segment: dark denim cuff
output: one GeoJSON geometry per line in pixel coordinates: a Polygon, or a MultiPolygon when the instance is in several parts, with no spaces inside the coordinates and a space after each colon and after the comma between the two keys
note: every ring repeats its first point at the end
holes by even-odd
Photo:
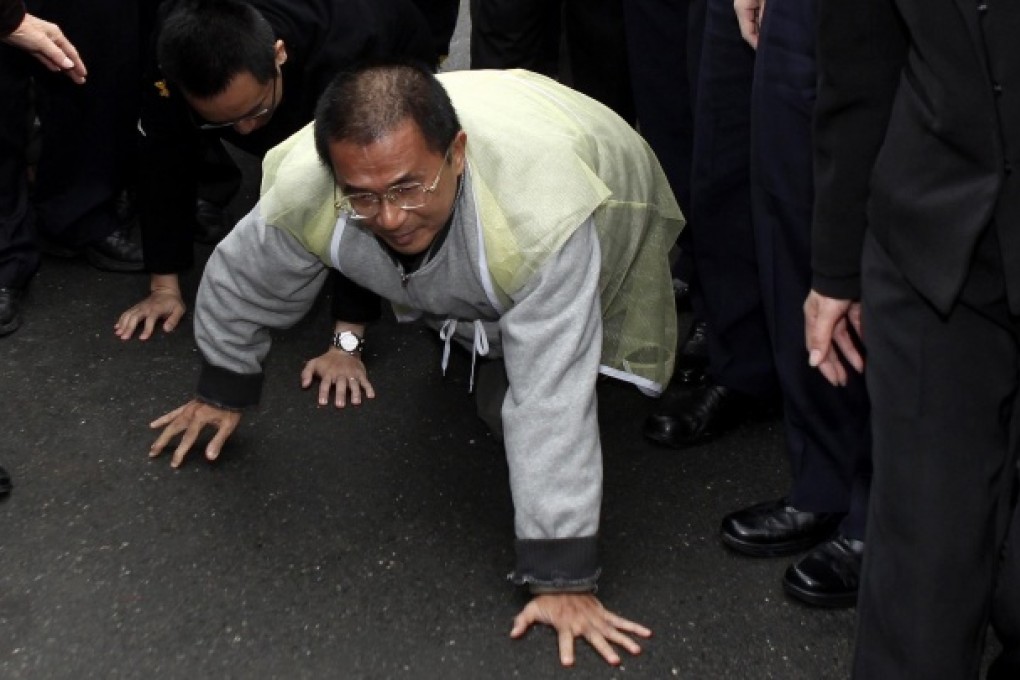
{"type": "Polygon", "coordinates": [[[597,536],[577,538],[551,539],[525,539],[516,541],[517,565],[515,571],[508,575],[508,580],[517,585],[528,585],[532,592],[593,592],[596,588],[599,575],[597,536]]]}
{"type": "Polygon", "coordinates": [[[203,402],[215,406],[231,410],[239,410],[259,403],[263,380],[263,373],[249,374],[239,374],[203,361],[197,392],[198,399],[203,402]]]}

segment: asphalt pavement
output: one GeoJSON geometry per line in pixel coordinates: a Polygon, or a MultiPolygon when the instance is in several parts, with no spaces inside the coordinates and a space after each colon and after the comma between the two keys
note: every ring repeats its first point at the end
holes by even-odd
{"type": "MultiPolygon", "coordinates": [[[[149,460],[150,420],[187,401],[193,393],[199,362],[188,315],[178,331],[143,342],[118,340],[111,329],[118,314],[146,292],[146,277],[100,273],[81,261],[46,259],[27,296],[23,328],[0,343],[0,462],[12,473],[15,489],[0,509],[0,678],[93,678],[770,678],[815,680],[848,677],[854,612],[811,610],[784,597],[779,581],[790,559],[751,559],[731,554],[718,541],[719,520],[732,509],[783,494],[789,480],[780,422],[753,421],[715,442],[685,451],[660,450],[641,439],[640,423],[653,404],[631,388],[607,380],[598,387],[606,475],[601,542],[604,568],[599,596],[609,608],[654,629],[643,653],[612,669],[583,643],[573,670],[559,668],[554,633],[540,627],[518,642],[509,639],[511,620],[527,599],[504,580],[513,563],[512,511],[503,452],[475,415],[468,389],[469,357],[455,354],[446,378],[439,371],[441,345],[430,331],[386,320],[370,330],[366,362],[379,397],[357,409],[320,408],[298,382],[302,362],[324,351],[331,326],[324,300],[297,327],[274,336],[262,405],[250,412],[216,464],[194,457],[175,472],[166,458],[149,460]]],[[[254,165],[248,161],[246,190],[230,209],[236,218],[254,199],[254,165]]],[[[465,37],[461,26],[450,67],[464,62],[465,37]]],[[[186,295],[192,300],[200,272],[185,276],[186,295]]]]}

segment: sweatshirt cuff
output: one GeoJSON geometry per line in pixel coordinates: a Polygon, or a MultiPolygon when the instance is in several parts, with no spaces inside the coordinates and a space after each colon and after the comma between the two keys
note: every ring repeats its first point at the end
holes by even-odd
{"type": "Polygon", "coordinates": [[[859,273],[847,276],[828,276],[814,272],[812,279],[812,289],[829,298],[845,300],[859,300],[861,290],[859,273]]]}
{"type": "Polygon", "coordinates": [[[203,360],[197,391],[198,400],[211,405],[230,410],[237,410],[258,404],[260,398],[264,374],[240,374],[211,364],[203,360]]]}
{"type": "Polygon", "coordinates": [[[597,536],[556,539],[522,539],[516,541],[517,565],[515,571],[507,576],[514,585],[528,585],[532,593],[553,592],[592,592],[596,590],[600,570],[598,563],[597,536]]]}

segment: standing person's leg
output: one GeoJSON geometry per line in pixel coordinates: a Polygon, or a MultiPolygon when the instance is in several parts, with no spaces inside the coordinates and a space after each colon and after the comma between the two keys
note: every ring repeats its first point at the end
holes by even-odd
{"type": "Polygon", "coordinates": [[[627,58],[636,113],[640,131],[654,151],[663,168],[682,210],[689,211],[693,136],[693,111],[691,89],[688,75],[687,32],[690,0],[630,0],[623,4],[627,44],[627,58]]]}
{"type": "Polygon", "coordinates": [[[560,0],[471,0],[471,27],[470,48],[472,69],[489,69],[522,68],[555,77],[557,73],[560,29],[560,0]]]}
{"type": "Polygon", "coordinates": [[[413,0],[418,7],[428,23],[433,40],[435,51],[440,64],[448,56],[451,39],[455,31],[460,5],[460,0],[413,0]]]}
{"type": "Polygon", "coordinates": [[[872,406],[874,472],[868,518],[868,539],[859,596],[854,677],[863,680],[904,677],[959,680],[978,676],[1000,555],[1015,482],[1017,453],[1009,438],[1016,428],[1020,359],[1016,318],[1011,318],[1006,304],[1001,255],[991,228],[978,245],[961,298],[948,314],[941,314],[913,288],[873,236],[866,237],[862,272],[865,340],[868,352],[865,370],[872,406]]]}
{"type": "MultiPolygon", "coordinates": [[[[688,42],[690,0],[629,0],[623,4],[630,81],[639,130],[656,153],[678,202],[685,213],[689,212],[691,162],[693,142],[693,101],[689,75],[688,42]]],[[[691,275],[689,232],[685,230],[678,241],[680,252],[673,267],[678,302],[689,304],[689,286],[691,275]]],[[[678,358],[677,370],[687,370],[682,354],[678,358]]]]}
{"type": "Polygon", "coordinates": [[[776,386],[758,284],[758,275],[751,222],[749,172],[750,126],[750,95],[755,53],[742,39],[729,0],[708,0],[694,114],[691,216],[694,261],[709,327],[710,375],[716,384],[747,394],[762,396],[771,394],[776,386]]]}
{"type": "Polygon", "coordinates": [[[675,404],[667,403],[645,423],[644,434],[655,443],[678,447],[699,443],[745,418],[762,398],[772,397],[777,386],[768,334],[762,307],[751,217],[749,174],[750,142],[750,95],[755,53],[742,38],[729,0],[707,0],[694,108],[694,132],[689,227],[700,311],[708,327],[709,367],[707,385],[687,394],[681,393],[675,404]]]}
{"type": "MultiPolygon", "coordinates": [[[[999,572],[999,580],[993,608],[992,622],[1003,648],[1002,652],[989,669],[988,680],[1013,680],[1020,677],[1020,505],[1017,501],[1017,490],[1014,488],[1013,497],[1014,506],[1010,519],[1010,527],[1007,537],[1005,553],[999,572]]],[[[1017,399],[1012,421],[1013,427],[1011,442],[1014,452],[1020,444],[1020,413],[1016,413],[1020,406],[1020,399],[1017,399]]],[[[1018,471],[1014,467],[1014,474],[1018,471]]]]}
{"type": "Polygon", "coordinates": [[[22,294],[39,265],[39,253],[36,245],[33,210],[29,202],[28,180],[26,172],[26,153],[29,140],[30,74],[34,69],[32,58],[13,47],[0,45],[0,119],[0,336],[14,332],[21,324],[20,309],[22,294]]]}
{"type": "Polygon", "coordinates": [[[759,37],[752,94],[751,177],[754,225],[763,302],[783,399],[786,442],[793,482],[788,496],[767,510],[740,510],[723,523],[723,537],[732,547],[752,555],[792,554],[821,541],[827,541],[789,570],[783,582],[788,592],[811,605],[850,606],[855,602],[863,544],[870,465],[869,407],[863,377],[853,372],[847,387],[835,388],[808,365],[804,337],[803,303],[811,286],[810,239],[814,196],[811,133],[816,73],[814,62],[815,0],[773,0],[767,6],[759,37]],[[795,508],[802,516],[817,515],[815,526],[806,526],[800,541],[792,527],[779,531],[785,508],[795,508]],[[836,530],[841,518],[840,535],[827,542],[828,534],[836,530]]]}
{"type": "Polygon", "coordinates": [[[79,87],[61,75],[40,71],[36,81],[43,140],[38,169],[35,195],[39,232],[55,244],[72,249],[84,247],[92,262],[102,268],[124,271],[142,270],[141,251],[124,239],[115,211],[115,200],[126,185],[134,152],[139,84],[140,22],[136,4],[103,0],[99,2],[44,2],[40,7],[41,16],[59,24],[69,39],[76,45],[89,70],[88,84],[79,87]]]}
{"type": "Polygon", "coordinates": [[[565,0],[563,22],[569,59],[570,85],[604,104],[633,125],[636,117],[628,64],[627,41],[624,24],[623,0],[565,0]]]}

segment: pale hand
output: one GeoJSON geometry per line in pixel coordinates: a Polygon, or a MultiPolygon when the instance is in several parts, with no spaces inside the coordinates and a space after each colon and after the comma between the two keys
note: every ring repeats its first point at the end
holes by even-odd
{"type": "Polygon", "coordinates": [[[331,348],[323,354],[307,362],[301,373],[301,385],[304,390],[311,386],[315,378],[319,378],[318,401],[319,406],[326,406],[329,402],[330,391],[334,390],[334,401],[336,408],[343,408],[349,403],[356,406],[362,403],[363,397],[370,399],[376,397],[374,389],[367,377],[367,372],[360,358],[336,348],[331,348]]]}
{"type": "Polygon", "coordinates": [[[171,466],[177,468],[181,465],[204,428],[210,426],[216,428],[216,433],[206,446],[205,455],[208,460],[213,461],[217,459],[225,442],[239,424],[241,417],[240,412],[223,409],[194,400],[164,415],[150,423],[150,428],[154,429],[165,428],[150,448],[149,456],[153,458],[159,456],[170,441],[179,434],[184,433],[171,459],[171,466]]]}
{"type": "Polygon", "coordinates": [[[752,48],[757,49],[762,17],[765,10],[766,0],[734,0],[734,8],[742,36],[752,48]]]}
{"type": "Polygon", "coordinates": [[[154,287],[147,297],[121,314],[114,327],[115,334],[122,340],[129,340],[140,324],[142,329],[138,337],[139,340],[147,340],[152,336],[157,322],[161,319],[165,319],[162,325],[162,330],[169,333],[176,329],[187,309],[179,290],[154,287]]]}
{"type": "Polygon", "coordinates": [[[70,79],[78,84],[84,84],[87,71],[75,47],[63,34],[58,26],[27,13],[22,22],[14,32],[2,39],[2,41],[28,52],[44,65],[49,70],[55,72],[65,72],[70,79]]]}
{"type": "Polygon", "coordinates": [[[810,366],[817,368],[830,383],[836,386],[845,386],[849,376],[842,360],[847,361],[859,374],[864,372],[864,359],[849,329],[852,326],[859,339],[863,340],[860,303],[852,301],[827,297],[812,290],[804,303],[805,337],[810,366]]]}
{"type": "Polygon", "coordinates": [[[540,623],[553,627],[557,631],[560,661],[563,666],[571,666],[575,663],[574,638],[583,637],[611,665],[619,665],[621,660],[613,645],[618,645],[633,655],[639,654],[642,648],[629,636],[634,635],[644,638],[650,637],[653,633],[644,626],[621,617],[605,609],[598,599],[592,594],[557,593],[539,595],[532,599],[515,619],[510,635],[516,639],[522,637],[533,624],[540,623]]]}

